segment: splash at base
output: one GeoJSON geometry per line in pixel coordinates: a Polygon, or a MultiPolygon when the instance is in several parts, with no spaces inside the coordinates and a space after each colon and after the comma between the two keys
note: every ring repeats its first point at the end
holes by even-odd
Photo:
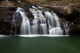
{"type": "Polygon", "coordinates": [[[69,35],[64,35],[66,36],[60,35],[19,35],[19,37],[69,37],[69,35]]]}

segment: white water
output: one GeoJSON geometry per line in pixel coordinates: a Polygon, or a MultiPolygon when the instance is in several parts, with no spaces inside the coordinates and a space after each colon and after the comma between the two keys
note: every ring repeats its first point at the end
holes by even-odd
{"type": "Polygon", "coordinates": [[[35,11],[36,10],[31,8],[29,9],[30,11],[33,15],[35,19],[39,17],[37,17],[37,12],[35,11]]]}
{"type": "Polygon", "coordinates": [[[59,17],[53,12],[49,13],[51,12],[47,11],[45,13],[46,18],[50,21],[48,22],[49,26],[49,34],[52,35],[63,35],[63,32],[60,26],[59,17]]]}
{"type": "Polygon", "coordinates": [[[54,27],[55,26],[54,23],[54,18],[52,14],[48,11],[45,12],[45,17],[48,19],[49,23],[50,26],[54,27]]]}
{"type": "Polygon", "coordinates": [[[61,28],[59,27],[55,27],[49,30],[50,35],[63,35],[63,32],[61,28]]]}
{"type": "Polygon", "coordinates": [[[31,33],[30,28],[30,22],[27,16],[26,17],[26,12],[24,12],[24,9],[23,9],[19,7],[18,7],[16,12],[19,12],[21,14],[22,18],[21,31],[21,33],[22,35],[29,34],[31,33]]]}
{"type": "Polygon", "coordinates": [[[45,24],[40,24],[41,29],[40,27],[41,30],[42,28],[41,32],[42,30],[43,34],[47,34],[48,33],[47,30],[47,25],[45,24]]]}
{"type": "MultiPolygon", "coordinates": [[[[26,35],[27,36],[27,34],[32,34],[32,35],[35,35],[35,34],[38,35],[38,34],[46,35],[46,34],[52,35],[53,37],[54,35],[63,35],[63,30],[61,29],[61,27],[60,27],[60,21],[59,21],[59,17],[54,12],[44,11],[43,10],[40,10],[44,8],[41,8],[39,5],[38,7],[32,6],[32,8],[29,8],[29,10],[32,14],[34,18],[33,21],[29,21],[29,17],[27,17],[27,15],[26,15],[27,13],[24,10],[24,9],[19,7],[17,8],[16,12],[19,12],[22,17],[22,24],[21,24],[21,35],[26,35]],[[32,24],[29,23],[31,22],[32,24]],[[44,15],[43,15],[44,12],[44,15]],[[41,8],[41,9],[40,9],[41,8]]],[[[65,35],[69,31],[65,29],[65,35]]],[[[68,27],[66,26],[67,24],[65,26],[68,27]]]]}
{"type": "Polygon", "coordinates": [[[65,35],[69,35],[69,30],[68,23],[66,21],[64,24],[65,35]]]}
{"type": "Polygon", "coordinates": [[[34,34],[38,34],[38,27],[40,26],[36,25],[32,25],[34,26],[31,26],[31,33],[34,34]]]}
{"type": "Polygon", "coordinates": [[[60,23],[59,18],[56,14],[52,12],[53,16],[55,20],[56,27],[60,27],[60,23]]]}
{"type": "Polygon", "coordinates": [[[37,34],[39,33],[39,34],[47,34],[47,24],[46,24],[46,19],[44,18],[44,15],[42,14],[42,10],[40,10],[34,6],[32,6],[32,8],[29,9],[31,13],[33,14],[34,17],[34,20],[33,21],[32,31],[34,29],[35,32],[32,32],[33,34],[36,34],[37,33],[37,34]],[[40,31],[38,32],[38,31],[40,31]],[[34,28],[35,28],[35,29],[34,28]]]}
{"type": "Polygon", "coordinates": [[[69,37],[69,35],[64,35],[66,36],[60,35],[39,35],[33,34],[35,35],[18,35],[21,37],[69,37]]]}
{"type": "Polygon", "coordinates": [[[13,15],[12,25],[11,28],[11,32],[10,33],[11,35],[13,30],[14,30],[14,34],[16,37],[16,30],[17,32],[16,25],[16,20],[15,19],[16,15],[13,15]],[[13,29],[13,28],[14,28],[14,29],[13,29]]]}

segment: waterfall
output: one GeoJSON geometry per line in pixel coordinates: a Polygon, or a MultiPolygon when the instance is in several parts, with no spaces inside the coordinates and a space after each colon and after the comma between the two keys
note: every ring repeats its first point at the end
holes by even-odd
{"type": "Polygon", "coordinates": [[[54,35],[63,35],[63,32],[60,26],[59,17],[53,12],[49,13],[51,12],[47,11],[45,13],[46,18],[49,20],[48,24],[49,22],[49,26],[50,30],[49,28],[49,34],[54,35]]]}
{"type": "MultiPolygon", "coordinates": [[[[22,17],[21,30],[20,31],[21,31],[21,35],[26,35],[27,36],[27,34],[32,34],[32,35],[36,35],[37,34],[38,35],[38,34],[47,35],[47,34],[50,34],[47,36],[51,35],[54,36],[54,35],[63,35],[63,31],[60,25],[60,18],[57,16],[57,14],[52,11],[51,13],[50,11],[47,10],[45,10],[45,8],[38,6],[38,7],[32,6],[32,8],[29,8],[29,12],[32,13],[34,19],[30,21],[30,18],[27,15],[30,15],[27,12],[25,12],[23,8],[20,8],[20,7],[17,8],[16,12],[19,12],[22,17]],[[44,9],[44,10],[43,9],[44,9]],[[44,10],[45,10],[45,11],[44,10]]],[[[69,31],[67,28],[65,28],[65,34],[67,34],[69,31]]],[[[67,26],[67,23],[65,23],[64,27],[66,27],[67,26]]]]}
{"type": "Polygon", "coordinates": [[[10,34],[12,35],[12,31],[14,30],[14,35],[17,36],[16,33],[17,29],[16,28],[16,20],[15,19],[16,15],[13,15],[12,26],[11,25],[11,30],[10,34]]]}
{"type": "Polygon", "coordinates": [[[29,11],[30,9],[30,11],[33,15],[35,19],[38,18],[37,15],[37,13],[35,9],[30,8],[29,11]]]}
{"type": "Polygon", "coordinates": [[[19,7],[18,7],[16,12],[19,12],[21,14],[22,18],[21,31],[21,33],[22,35],[29,34],[31,33],[30,28],[30,22],[27,16],[26,17],[26,12],[24,12],[24,9],[23,9],[19,7]]]}
{"type": "MultiPolygon", "coordinates": [[[[37,7],[34,6],[32,6],[32,8],[29,9],[31,13],[33,14],[34,17],[34,20],[33,20],[33,26],[35,26],[35,27],[32,27],[32,29],[35,28],[35,30],[39,31],[39,32],[36,32],[40,34],[47,34],[47,23],[46,23],[46,20],[43,14],[42,14],[42,10],[39,10],[37,7]],[[34,25],[35,24],[35,25],[34,25]],[[36,28],[35,27],[36,27],[36,28]]],[[[33,34],[35,34],[34,32],[33,34]]],[[[40,7],[39,7],[40,8],[40,7]]]]}
{"type": "Polygon", "coordinates": [[[45,14],[45,16],[49,21],[50,26],[54,27],[55,26],[54,23],[54,18],[52,14],[48,11],[46,11],[45,14]]]}
{"type": "Polygon", "coordinates": [[[40,25],[41,28],[39,28],[43,30],[41,30],[42,34],[47,34],[48,33],[47,30],[47,25],[45,24],[40,24],[40,25]]]}
{"type": "Polygon", "coordinates": [[[54,12],[53,15],[53,16],[55,20],[56,26],[56,27],[60,27],[60,23],[59,18],[54,12]]]}
{"type": "Polygon", "coordinates": [[[66,23],[65,21],[64,26],[65,35],[69,35],[69,26],[67,22],[66,23]]]}
{"type": "Polygon", "coordinates": [[[38,34],[38,27],[40,26],[36,25],[32,25],[34,26],[31,26],[31,30],[32,34],[38,34]]]}

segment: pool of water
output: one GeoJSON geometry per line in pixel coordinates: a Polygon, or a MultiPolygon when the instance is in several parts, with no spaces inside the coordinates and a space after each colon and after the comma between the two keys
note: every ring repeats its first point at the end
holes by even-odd
{"type": "Polygon", "coordinates": [[[28,37],[24,38],[20,37],[1,37],[0,40],[0,53],[80,53],[80,37],[51,37],[53,38],[49,37],[28,37]]]}

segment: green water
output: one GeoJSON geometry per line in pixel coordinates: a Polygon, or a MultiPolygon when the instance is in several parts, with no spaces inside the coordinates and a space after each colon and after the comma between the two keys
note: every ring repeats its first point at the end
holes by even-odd
{"type": "Polygon", "coordinates": [[[80,37],[62,37],[58,38],[60,37],[52,38],[46,37],[42,37],[28,38],[12,37],[7,37],[5,38],[0,38],[0,53],[80,53],[80,37]]]}

